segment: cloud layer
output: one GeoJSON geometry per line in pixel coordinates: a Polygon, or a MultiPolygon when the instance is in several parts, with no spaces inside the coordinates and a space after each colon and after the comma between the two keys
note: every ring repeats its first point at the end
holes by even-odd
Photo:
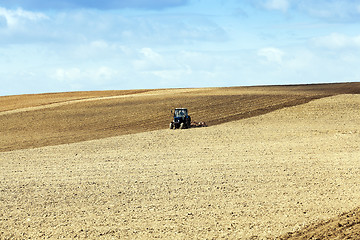
{"type": "Polygon", "coordinates": [[[49,0],[0,0],[0,6],[11,8],[23,8],[31,10],[37,10],[60,9],[89,8],[107,10],[108,9],[131,8],[154,9],[161,9],[180,6],[186,4],[188,0],[157,0],[153,1],[145,0],[108,0],[104,1],[94,0],[63,0],[59,1],[49,0]]]}
{"type": "Polygon", "coordinates": [[[0,0],[0,95],[41,92],[117,89],[183,87],[233,86],[267,84],[285,84],[325,82],[360,81],[360,33],[357,22],[360,9],[357,2],[348,0],[338,1],[283,0],[209,1],[202,0],[186,1],[105,1],[50,1],[20,0],[8,1],[0,0]]]}
{"type": "Polygon", "coordinates": [[[263,0],[259,1],[255,0],[248,0],[254,5],[269,10],[278,10],[285,13],[291,11],[295,12],[300,11],[309,15],[315,17],[332,21],[360,21],[360,2],[351,0],[319,0],[315,1],[311,0],[263,0]]]}

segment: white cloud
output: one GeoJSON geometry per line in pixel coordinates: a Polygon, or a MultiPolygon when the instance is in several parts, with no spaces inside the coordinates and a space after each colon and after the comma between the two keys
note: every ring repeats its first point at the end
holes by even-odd
{"type": "Polygon", "coordinates": [[[277,10],[285,13],[291,10],[304,13],[307,15],[328,21],[335,22],[356,22],[360,20],[360,6],[359,1],[349,0],[284,0],[247,0],[251,5],[259,7],[263,9],[270,10],[277,10]]]}
{"type": "Polygon", "coordinates": [[[55,74],[56,75],[54,75],[57,80],[61,82],[74,82],[80,80],[82,77],[83,79],[83,74],[79,68],[77,68],[73,67],[75,68],[63,69],[65,68],[60,68],[56,69],[55,74]]]}
{"type": "Polygon", "coordinates": [[[318,47],[332,49],[334,50],[339,49],[353,49],[355,48],[360,49],[360,35],[356,36],[348,36],[344,34],[336,33],[332,33],[332,34],[325,36],[315,38],[311,41],[318,47]]]}
{"type": "Polygon", "coordinates": [[[162,60],[162,59],[161,55],[150,48],[142,48],[140,51],[140,53],[142,53],[144,57],[150,60],[151,61],[158,61],[162,60]]]}
{"type": "Polygon", "coordinates": [[[269,47],[270,48],[265,48],[259,49],[257,53],[259,57],[260,56],[266,58],[267,61],[271,63],[275,63],[280,64],[283,62],[283,58],[285,54],[283,51],[277,48],[269,47]]]}
{"type": "Polygon", "coordinates": [[[20,8],[16,10],[9,10],[5,8],[0,7],[0,16],[5,17],[6,21],[8,27],[15,27],[24,22],[25,21],[30,21],[35,22],[41,20],[48,19],[48,18],[45,14],[37,12],[26,11],[20,8]]]}
{"type": "Polygon", "coordinates": [[[160,46],[169,45],[187,44],[197,42],[223,42],[227,40],[227,34],[225,30],[217,24],[203,16],[199,16],[195,14],[183,15],[145,15],[134,15],[127,13],[123,14],[115,11],[83,10],[80,9],[72,11],[62,12],[48,12],[47,14],[19,9],[13,10],[7,9],[0,7],[0,28],[8,27],[7,31],[0,32],[0,42],[5,43],[26,43],[38,41],[39,43],[48,42],[67,44],[82,44],[92,42],[99,46],[105,42],[94,42],[101,40],[108,42],[112,42],[135,45],[154,45],[160,46]]]}
{"type": "Polygon", "coordinates": [[[102,66],[97,69],[94,70],[96,71],[91,71],[92,77],[90,75],[90,78],[93,78],[93,81],[98,83],[101,84],[104,82],[113,80],[114,79],[118,76],[118,71],[109,67],[105,66],[102,66]]]}
{"type": "Polygon", "coordinates": [[[144,48],[143,48],[138,51],[139,53],[138,57],[134,59],[132,63],[135,69],[139,71],[157,71],[166,69],[170,69],[175,67],[176,63],[174,60],[166,58],[161,54],[157,52],[153,49],[148,47],[144,48]]]}
{"type": "Polygon", "coordinates": [[[345,0],[341,1],[329,0],[312,1],[308,0],[302,0],[296,4],[297,8],[315,17],[326,19],[333,21],[350,21],[355,20],[360,18],[358,10],[357,12],[358,3],[355,3],[355,1],[351,1],[345,0]]]}
{"type": "Polygon", "coordinates": [[[290,6],[290,4],[288,0],[267,0],[264,4],[265,8],[272,10],[279,10],[285,12],[287,11],[290,6]]]}
{"type": "Polygon", "coordinates": [[[307,0],[303,0],[298,4],[298,8],[308,13],[313,16],[325,19],[332,21],[358,21],[360,18],[359,5],[359,1],[345,0],[340,1],[336,0],[321,0],[317,1],[307,0]]]}
{"type": "Polygon", "coordinates": [[[106,62],[117,62],[121,59],[127,58],[128,62],[136,54],[135,50],[123,44],[104,40],[96,40],[88,42],[76,44],[71,44],[66,47],[61,54],[63,58],[70,56],[73,61],[88,62],[86,61],[99,62],[99,61],[106,62]],[[69,56],[63,56],[67,54],[69,56]]]}
{"type": "Polygon", "coordinates": [[[311,16],[333,22],[356,22],[360,20],[359,2],[351,0],[344,0],[340,1],[336,0],[319,0],[315,1],[311,0],[305,0],[297,1],[293,0],[293,4],[296,9],[305,12],[311,16]]]}

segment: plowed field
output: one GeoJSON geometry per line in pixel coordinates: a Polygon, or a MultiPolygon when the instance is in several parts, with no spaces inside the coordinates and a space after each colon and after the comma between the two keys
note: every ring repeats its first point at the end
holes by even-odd
{"type": "Polygon", "coordinates": [[[358,83],[345,83],[346,84],[254,87],[195,89],[148,90],[67,93],[13,96],[0,97],[0,151],[5,151],[77,142],[89,140],[162,129],[167,128],[171,119],[170,110],[175,107],[188,107],[193,120],[204,121],[210,125],[214,125],[259,115],[286,107],[302,104],[318,98],[345,93],[358,93],[360,88],[358,83]]]}
{"type": "Polygon", "coordinates": [[[310,239],[359,238],[359,209],[360,201],[359,176],[360,172],[359,129],[360,83],[354,83],[311,85],[193,89],[174,89],[63,93],[0,97],[0,238],[79,238],[106,239],[114,237],[123,239],[146,238],[183,239],[206,238],[255,239],[278,238],[310,239]],[[170,110],[175,107],[187,107],[193,120],[207,122],[210,127],[177,131],[167,129],[171,119],[170,110]]]}

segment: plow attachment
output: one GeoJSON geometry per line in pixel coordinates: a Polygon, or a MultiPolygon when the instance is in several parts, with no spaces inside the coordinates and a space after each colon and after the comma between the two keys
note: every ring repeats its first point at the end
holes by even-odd
{"type": "Polygon", "coordinates": [[[207,124],[204,122],[198,122],[192,121],[190,127],[207,127],[207,124]]]}

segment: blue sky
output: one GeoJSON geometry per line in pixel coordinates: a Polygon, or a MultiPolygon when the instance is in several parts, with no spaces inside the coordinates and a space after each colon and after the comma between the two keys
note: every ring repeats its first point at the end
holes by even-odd
{"type": "Polygon", "coordinates": [[[236,86],[360,81],[360,1],[350,0],[199,0],[111,0],[104,1],[93,0],[0,0],[0,95],[68,91],[152,88],[236,86]]]}

